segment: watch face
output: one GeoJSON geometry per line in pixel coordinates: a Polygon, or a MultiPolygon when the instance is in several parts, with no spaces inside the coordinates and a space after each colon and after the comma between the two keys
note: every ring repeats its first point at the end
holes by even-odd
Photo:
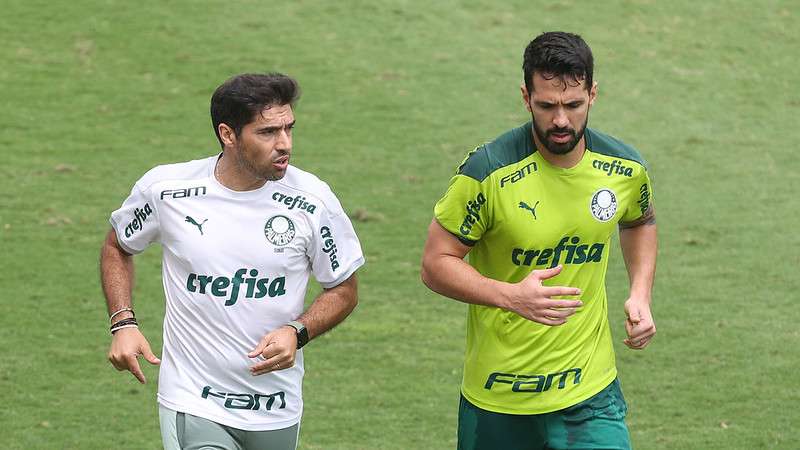
{"type": "Polygon", "coordinates": [[[288,217],[281,215],[277,215],[268,219],[265,225],[264,232],[268,241],[274,245],[279,246],[284,246],[291,242],[295,236],[295,225],[288,217]]]}
{"type": "Polygon", "coordinates": [[[301,323],[296,321],[292,321],[286,325],[293,327],[296,330],[297,344],[298,349],[304,346],[309,340],[307,328],[301,323]]]}

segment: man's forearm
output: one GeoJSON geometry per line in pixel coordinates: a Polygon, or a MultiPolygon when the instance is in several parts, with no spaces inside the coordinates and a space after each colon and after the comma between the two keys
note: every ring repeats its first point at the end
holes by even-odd
{"type": "Polygon", "coordinates": [[[504,303],[503,291],[506,283],[491,279],[484,276],[462,259],[452,255],[430,255],[423,259],[421,275],[423,283],[432,290],[444,296],[468,303],[486,306],[503,307],[504,303]]]}
{"type": "Polygon", "coordinates": [[[345,319],[356,307],[358,301],[356,273],[349,278],[335,287],[327,289],[320,293],[309,307],[298,319],[308,330],[309,339],[313,339],[334,327],[345,319]]]}
{"type": "MultiPolygon", "coordinates": [[[[134,269],[133,258],[122,250],[116,241],[116,235],[112,229],[108,234],[101,250],[100,264],[101,280],[103,290],[107,305],[109,315],[123,309],[132,307],[132,292],[134,276],[134,269]]],[[[131,316],[128,312],[117,315],[114,320],[122,319],[131,316]]]]}
{"type": "Polygon", "coordinates": [[[655,223],[648,223],[634,227],[620,229],[620,243],[630,282],[630,296],[650,301],[655,274],[657,250],[657,228],[655,223]]]}
{"type": "Polygon", "coordinates": [[[464,260],[471,248],[460,242],[434,218],[428,228],[428,236],[423,253],[421,272],[422,281],[430,289],[444,296],[467,303],[488,306],[500,307],[507,310],[507,295],[509,283],[494,280],[484,276],[464,260]]]}
{"type": "Polygon", "coordinates": [[[578,300],[561,300],[552,298],[558,296],[574,296],[580,294],[580,289],[564,286],[544,286],[542,282],[559,274],[563,267],[532,271],[522,280],[516,283],[504,282],[485,277],[463,259],[470,249],[447,231],[434,219],[429,227],[429,233],[423,253],[421,276],[423,281],[429,288],[442,295],[471,304],[496,307],[513,312],[525,318],[545,325],[554,326],[563,324],[583,303],[578,300]]]}

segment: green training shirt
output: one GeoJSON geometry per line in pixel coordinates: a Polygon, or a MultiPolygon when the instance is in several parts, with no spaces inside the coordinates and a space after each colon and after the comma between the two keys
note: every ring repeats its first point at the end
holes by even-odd
{"type": "Polygon", "coordinates": [[[435,206],[435,219],[446,229],[472,248],[468,255],[469,264],[487,278],[518,283],[532,271],[563,265],[563,272],[543,284],[580,287],[583,306],[562,326],[547,326],[525,319],[514,313],[493,307],[469,305],[467,326],[467,340],[462,393],[470,402],[483,409],[508,414],[538,414],[562,409],[578,403],[601,391],[617,376],[608,320],[605,281],[611,235],[619,224],[635,225],[651,209],[652,190],[643,160],[636,150],[614,138],[588,128],[585,133],[586,151],[579,163],[568,169],[552,166],[537,152],[532,140],[531,123],[527,123],[470,152],[451,180],[447,191],[435,206]]]}

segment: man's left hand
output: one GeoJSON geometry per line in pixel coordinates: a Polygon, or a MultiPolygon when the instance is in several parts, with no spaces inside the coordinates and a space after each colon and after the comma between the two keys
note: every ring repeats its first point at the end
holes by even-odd
{"type": "Polygon", "coordinates": [[[294,366],[297,347],[297,340],[296,331],[293,327],[287,326],[283,326],[266,334],[255,348],[247,356],[251,358],[262,356],[264,360],[250,367],[251,374],[255,376],[275,371],[289,368],[294,366]]]}
{"type": "Polygon", "coordinates": [[[651,313],[649,301],[633,298],[629,298],[625,303],[624,307],[627,316],[625,325],[628,338],[623,341],[629,348],[636,350],[640,350],[646,347],[656,332],[655,324],[651,313]]]}

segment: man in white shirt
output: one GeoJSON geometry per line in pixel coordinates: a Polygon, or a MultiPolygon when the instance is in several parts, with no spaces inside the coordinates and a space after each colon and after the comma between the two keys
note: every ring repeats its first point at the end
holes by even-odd
{"type": "Polygon", "coordinates": [[[263,448],[296,449],[302,410],[303,345],[341,322],[357,304],[356,271],[364,262],[360,244],[346,213],[329,187],[315,176],[288,164],[292,151],[293,107],[300,93],[296,81],[284,74],[243,74],[225,81],[211,98],[211,118],[223,152],[210,158],[155,167],[138,180],[122,206],[111,214],[111,228],[101,251],[101,275],[113,336],[108,358],[117,370],[128,370],[142,383],[146,382],[137,357],[160,366],[158,398],[162,435],[165,448],[201,448],[208,445],[233,449],[263,448]],[[166,301],[162,361],[153,354],[146,338],[139,331],[130,297],[134,278],[132,257],[157,241],[163,248],[162,274],[166,301]],[[307,282],[312,274],[325,290],[303,311],[307,282]]]}

